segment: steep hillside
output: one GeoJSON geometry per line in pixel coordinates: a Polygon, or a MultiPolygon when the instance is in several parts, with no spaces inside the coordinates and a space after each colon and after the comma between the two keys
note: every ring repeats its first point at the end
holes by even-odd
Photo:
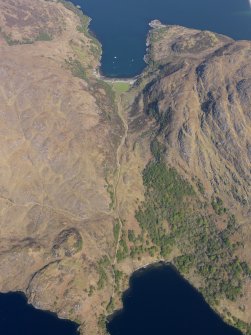
{"type": "Polygon", "coordinates": [[[230,204],[242,208],[248,204],[251,180],[250,175],[250,117],[249,102],[250,88],[249,81],[251,69],[249,65],[250,51],[250,42],[235,42],[227,38],[208,32],[191,31],[180,27],[157,28],[150,36],[150,40],[156,39],[150,49],[150,59],[157,74],[144,89],[144,105],[145,111],[156,119],[164,136],[164,140],[168,147],[168,159],[185,170],[188,169],[190,177],[195,176],[202,180],[208,193],[220,193],[230,204]]]}
{"type": "MultiPolygon", "coordinates": [[[[250,324],[250,286],[251,266],[250,249],[251,184],[250,171],[251,117],[249,105],[250,93],[250,71],[251,43],[246,41],[236,42],[228,38],[209,32],[202,32],[175,26],[166,27],[158,24],[150,33],[148,40],[148,68],[138,81],[138,94],[130,114],[130,128],[134,137],[139,132],[152,150],[152,158],[144,170],[143,177],[145,188],[145,198],[136,214],[137,219],[152,241],[159,249],[160,255],[165,259],[173,259],[177,267],[201,290],[208,301],[225,316],[230,314],[250,324]]],[[[238,323],[237,319],[231,318],[234,324],[238,323]]],[[[242,325],[244,330],[249,326],[242,325]]]]}
{"type": "MultiPolygon", "coordinates": [[[[123,127],[114,104],[114,94],[109,86],[92,75],[99,63],[100,51],[99,43],[87,33],[88,19],[77,12],[75,8],[68,5],[72,11],[60,3],[26,0],[24,1],[0,1],[1,42],[0,47],[0,113],[1,151],[0,204],[1,212],[0,235],[0,291],[19,290],[24,291],[35,306],[55,311],[62,316],[83,321],[81,315],[88,315],[93,307],[102,299],[109,300],[112,288],[92,298],[88,296],[90,288],[99,282],[100,268],[99,263],[103,256],[113,257],[113,214],[110,207],[109,180],[116,169],[116,153],[123,127]],[[52,38],[40,41],[36,34],[45,31],[52,38]]],[[[92,318],[96,318],[94,310],[92,318]]]]}
{"type": "Polygon", "coordinates": [[[251,211],[250,206],[251,116],[250,112],[251,42],[245,41],[236,42],[224,36],[173,26],[163,26],[155,21],[148,37],[147,68],[128,92],[121,93],[112,82],[99,79],[97,75],[101,51],[100,45],[88,32],[89,19],[69,3],[39,0],[0,0],[0,212],[0,291],[22,290],[34,305],[79,322],[83,334],[103,334],[105,317],[121,306],[120,295],[128,285],[128,278],[136,268],[160,260],[172,261],[188,280],[201,291],[209,303],[229,322],[250,334],[251,286],[251,211]]]}

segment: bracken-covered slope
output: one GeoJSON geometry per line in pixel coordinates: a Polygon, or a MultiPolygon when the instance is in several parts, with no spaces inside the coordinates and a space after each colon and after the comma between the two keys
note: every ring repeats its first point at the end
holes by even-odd
{"type": "MultiPolygon", "coordinates": [[[[120,137],[122,126],[120,120],[115,112],[113,97],[109,87],[93,77],[93,72],[99,63],[100,45],[87,34],[88,18],[76,14],[73,6],[71,11],[60,3],[28,0],[16,1],[0,1],[0,24],[1,28],[0,47],[0,171],[0,209],[1,213],[0,230],[0,291],[19,290],[26,292],[33,303],[43,308],[57,311],[61,316],[76,319],[81,315],[88,315],[96,302],[86,304],[89,287],[97,282],[99,277],[98,262],[103,256],[114,252],[109,248],[113,242],[113,219],[110,208],[110,196],[106,189],[109,177],[116,167],[116,147],[120,137]]],[[[104,294],[104,299],[111,294],[109,290],[104,294]]]]}
{"type": "Polygon", "coordinates": [[[82,332],[89,335],[103,333],[105,317],[121,304],[120,295],[128,285],[128,278],[135,268],[160,260],[173,262],[188,280],[202,292],[209,303],[227,320],[247,333],[251,328],[251,259],[250,192],[251,128],[250,100],[251,94],[251,42],[244,41],[236,42],[229,38],[212,33],[156,24],[149,34],[148,43],[147,68],[128,92],[123,93],[116,91],[116,84],[101,80],[97,75],[101,50],[100,45],[88,32],[88,19],[69,3],[39,0],[0,0],[0,239],[0,291],[21,290],[28,296],[30,302],[38,307],[50,310],[80,323],[82,332]]]}

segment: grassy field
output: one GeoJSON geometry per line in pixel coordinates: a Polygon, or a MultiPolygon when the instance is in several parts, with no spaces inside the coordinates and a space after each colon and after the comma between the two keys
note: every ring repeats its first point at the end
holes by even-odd
{"type": "Polygon", "coordinates": [[[115,92],[119,93],[123,93],[128,91],[130,89],[131,85],[129,82],[114,82],[112,85],[113,88],[115,92]]]}

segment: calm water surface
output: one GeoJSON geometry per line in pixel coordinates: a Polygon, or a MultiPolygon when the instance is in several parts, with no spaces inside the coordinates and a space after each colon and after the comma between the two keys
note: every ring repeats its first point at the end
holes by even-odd
{"type": "Polygon", "coordinates": [[[72,0],[73,4],[80,5],[86,14],[92,18],[91,29],[96,35],[103,45],[102,71],[106,76],[115,77],[131,77],[140,73],[145,66],[143,59],[145,52],[145,48],[146,36],[149,28],[148,23],[154,19],[158,19],[167,24],[177,24],[192,28],[205,29],[228,35],[236,39],[251,39],[251,15],[249,0],[72,0]]]}
{"type": "Polygon", "coordinates": [[[35,308],[27,304],[26,298],[21,293],[8,293],[6,294],[0,294],[0,334],[3,335],[78,335],[77,329],[78,325],[70,321],[57,318],[54,314],[35,309],[35,308]]]}
{"type": "Polygon", "coordinates": [[[122,312],[117,313],[108,324],[108,330],[111,335],[240,335],[240,332],[224,323],[205,302],[201,295],[170,266],[164,265],[161,265],[136,272],[131,279],[129,291],[125,293],[123,300],[123,308],[122,312]]]}

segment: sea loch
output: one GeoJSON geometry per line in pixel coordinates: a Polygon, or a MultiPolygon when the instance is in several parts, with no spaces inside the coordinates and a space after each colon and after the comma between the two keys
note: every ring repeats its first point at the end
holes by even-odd
{"type": "Polygon", "coordinates": [[[251,16],[249,0],[176,0],[126,0],[73,0],[74,5],[80,5],[84,12],[86,14],[92,18],[90,27],[102,44],[103,51],[102,64],[101,70],[105,76],[112,77],[132,77],[140,73],[146,65],[143,59],[146,49],[145,43],[150,21],[156,19],[160,20],[163,24],[178,25],[186,26],[185,27],[212,31],[229,36],[235,39],[251,39],[251,16]]]}

